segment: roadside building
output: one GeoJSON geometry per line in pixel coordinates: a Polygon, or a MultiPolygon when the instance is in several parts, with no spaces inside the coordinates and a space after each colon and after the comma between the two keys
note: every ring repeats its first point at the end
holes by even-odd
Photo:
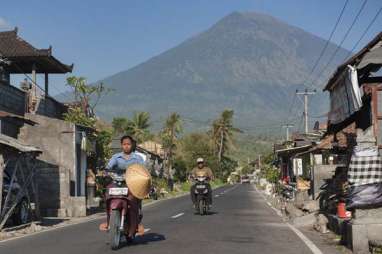
{"type": "Polygon", "coordinates": [[[40,200],[41,212],[44,215],[65,217],[70,216],[86,216],[86,193],[85,182],[88,159],[85,147],[87,137],[90,130],[63,120],[63,114],[68,111],[68,107],[54,99],[50,94],[49,74],[64,74],[72,71],[74,65],[65,65],[53,56],[52,47],[45,49],[37,49],[19,36],[17,28],[11,31],[0,32],[0,129],[2,134],[16,138],[21,142],[38,148],[43,152],[38,157],[36,176],[40,200]],[[29,78],[25,79],[20,85],[12,84],[12,76],[19,74],[26,74],[29,78]],[[41,76],[45,82],[43,86],[38,85],[41,76]]]}
{"type": "MultiPolygon", "coordinates": [[[[382,33],[380,33],[361,50],[352,57],[338,67],[323,90],[330,92],[330,111],[328,117],[328,134],[336,135],[353,123],[355,131],[346,137],[347,144],[343,152],[344,158],[343,163],[336,168],[337,176],[333,179],[338,179],[338,175],[344,175],[344,181],[345,187],[336,190],[338,208],[342,202],[346,202],[346,208],[351,211],[352,216],[344,224],[344,237],[355,253],[368,252],[369,243],[382,240],[381,234],[382,230],[382,160],[381,156],[382,140],[381,130],[382,112],[381,106],[382,80],[379,71],[382,66],[382,33]]],[[[344,217],[337,213],[338,217],[344,217]]]]}

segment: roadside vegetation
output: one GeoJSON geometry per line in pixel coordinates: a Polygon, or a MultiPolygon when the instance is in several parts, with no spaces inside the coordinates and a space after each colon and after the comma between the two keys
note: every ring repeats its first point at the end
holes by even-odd
{"type": "Polygon", "coordinates": [[[233,124],[234,111],[228,109],[222,110],[221,114],[213,121],[209,129],[203,132],[184,132],[182,116],[176,112],[169,114],[162,124],[162,128],[156,132],[151,131],[152,124],[149,112],[136,112],[131,116],[119,116],[114,118],[111,123],[107,123],[96,117],[96,108],[98,101],[110,91],[102,84],[88,85],[85,78],[72,76],[67,79],[67,85],[72,89],[75,99],[75,103],[70,103],[68,112],[65,116],[65,120],[95,130],[89,138],[90,142],[95,142],[97,154],[89,150],[89,154],[93,160],[89,163],[94,170],[105,165],[111,154],[110,145],[113,137],[126,134],[134,137],[139,144],[149,140],[158,143],[163,147],[164,155],[163,175],[154,179],[154,184],[158,190],[168,194],[188,191],[190,187],[189,176],[190,172],[195,166],[197,157],[203,157],[213,171],[216,178],[211,186],[215,187],[223,184],[231,173],[238,168],[239,163],[236,137],[243,132],[233,124]]]}

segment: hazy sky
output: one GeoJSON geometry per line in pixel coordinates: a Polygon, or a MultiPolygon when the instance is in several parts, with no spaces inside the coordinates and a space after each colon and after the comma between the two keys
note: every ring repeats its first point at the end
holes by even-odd
{"type": "MultiPolygon", "coordinates": [[[[75,63],[74,75],[86,76],[91,81],[95,81],[134,66],[178,44],[184,40],[207,29],[224,16],[234,11],[255,11],[269,14],[289,23],[326,39],[329,35],[342,8],[345,0],[190,0],[82,0],[68,0],[64,1],[50,0],[20,0],[16,1],[3,1],[0,13],[0,29],[9,30],[16,26],[19,28],[19,35],[38,48],[46,48],[52,45],[54,55],[66,64],[75,63]]],[[[368,0],[367,4],[358,21],[344,44],[345,48],[351,49],[382,4],[381,0],[368,0]]],[[[364,0],[350,0],[342,20],[334,37],[334,42],[339,42],[357,13],[364,0]]],[[[56,94],[65,89],[65,75],[60,75],[53,79],[51,93],[56,94]]],[[[361,44],[362,46],[379,32],[382,22],[382,13],[361,44]]]]}

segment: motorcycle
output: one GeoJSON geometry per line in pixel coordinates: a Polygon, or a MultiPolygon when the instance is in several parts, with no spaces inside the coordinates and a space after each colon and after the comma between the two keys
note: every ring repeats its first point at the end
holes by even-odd
{"type": "Polygon", "coordinates": [[[205,176],[197,176],[195,179],[195,184],[196,204],[196,211],[201,215],[207,215],[209,211],[209,204],[208,197],[209,187],[208,178],[205,176]]]}
{"type": "Polygon", "coordinates": [[[284,187],[283,185],[282,192],[281,191],[282,195],[282,196],[285,200],[289,201],[293,201],[295,198],[296,188],[290,185],[285,185],[284,187]]]}
{"type": "Polygon", "coordinates": [[[152,186],[149,193],[149,197],[154,200],[157,200],[158,199],[158,195],[157,190],[154,186],[152,186]]]}
{"type": "Polygon", "coordinates": [[[109,231],[110,237],[111,249],[115,250],[119,248],[121,241],[125,231],[128,227],[129,220],[128,216],[129,202],[127,198],[129,191],[125,181],[124,172],[118,171],[109,171],[106,176],[109,180],[106,189],[106,205],[107,213],[109,220],[109,231]]]}

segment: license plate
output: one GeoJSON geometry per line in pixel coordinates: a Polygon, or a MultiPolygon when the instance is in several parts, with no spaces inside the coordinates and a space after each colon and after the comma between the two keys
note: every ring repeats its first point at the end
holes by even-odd
{"type": "Polygon", "coordinates": [[[127,195],[128,193],[128,188],[110,188],[109,191],[109,195],[118,195],[116,196],[123,195],[127,195]]]}
{"type": "Polygon", "coordinates": [[[202,189],[206,188],[206,185],[197,185],[196,188],[198,189],[202,189]]]}

